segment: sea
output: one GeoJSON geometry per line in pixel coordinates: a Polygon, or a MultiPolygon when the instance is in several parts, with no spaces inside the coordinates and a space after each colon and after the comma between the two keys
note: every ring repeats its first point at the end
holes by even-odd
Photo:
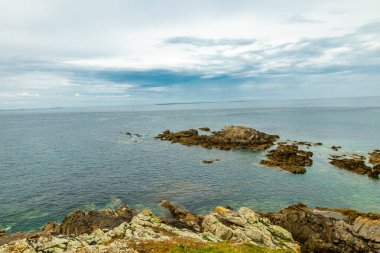
{"type": "Polygon", "coordinates": [[[260,212],[274,212],[293,204],[301,202],[311,207],[350,208],[365,212],[380,212],[380,181],[337,168],[329,164],[329,156],[336,154],[356,154],[368,156],[369,152],[380,148],[380,96],[379,97],[349,98],[261,101],[241,101],[214,103],[169,104],[107,107],[63,108],[24,110],[0,110],[0,227],[10,232],[37,230],[49,221],[61,222],[66,215],[75,210],[114,209],[126,204],[139,210],[149,208],[157,214],[165,214],[158,203],[164,199],[174,201],[191,211],[200,214],[208,213],[217,205],[236,207],[246,206],[260,212]],[[274,168],[262,166],[258,163],[265,157],[266,151],[254,152],[243,150],[210,150],[199,147],[189,147],[154,139],[157,134],[167,129],[174,131],[203,127],[219,130],[228,125],[248,126],[267,133],[280,135],[282,140],[320,142],[324,145],[304,149],[314,152],[312,167],[307,168],[307,174],[297,175],[274,168]],[[206,165],[201,162],[206,159],[219,159],[221,161],[206,165]],[[331,149],[333,145],[343,147],[338,152],[331,149]]]}

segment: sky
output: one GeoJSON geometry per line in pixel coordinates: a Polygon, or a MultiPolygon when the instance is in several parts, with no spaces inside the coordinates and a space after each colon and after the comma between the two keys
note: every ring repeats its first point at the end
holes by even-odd
{"type": "Polygon", "coordinates": [[[297,0],[193,0],[189,1],[169,0],[32,0],[0,0],[0,109],[127,105],[163,103],[252,100],[260,100],[376,96],[380,96],[380,1],[370,0],[313,1],[297,0]]]}

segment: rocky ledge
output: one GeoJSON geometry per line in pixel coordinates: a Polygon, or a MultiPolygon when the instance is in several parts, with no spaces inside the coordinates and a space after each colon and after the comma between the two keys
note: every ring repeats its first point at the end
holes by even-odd
{"type": "Polygon", "coordinates": [[[305,174],[306,170],[305,166],[312,166],[312,160],[311,158],[313,154],[312,152],[308,151],[299,150],[298,146],[294,145],[295,144],[289,145],[281,144],[277,146],[277,149],[271,150],[266,154],[268,160],[264,160],[260,161],[260,164],[271,167],[278,167],[284,170],[291,172],[295,174],[305,174]]]}
{"type": "Polygon", "coordinates": [[[371,213],[366,214],[349,209],[331,209],[321,208],[311,209],[302,204],[297,204],[284,209],[278,213],[270,214],[265,215],[271,220],[271,222],[284,228],[291,232],[295,240],[302,244],[302,252],[340,252],[344,253],[351,252],[380,252],[380,215],[371,213]]]}
{"type": "Polygon", "coordinates": [[[180,143],[189,146],[201,146],[209,149],[213,148],[225,150],[236,149],[248,149],[254,151],[258,151],[266,149],[272,146],[279,137],[278,135],[271,135],[255,130],[255,129],[242,126],[228,126],[219,131],[213,133],[209,135],[200,135],[197,130],[193,129],[177,132],[172,132],[167,130],[156,136],[156,139],[170,141],[173,143],[180,143]]]}
{"type": "Polygon", "coordinates": [[[357,155],[353,155],[348,157],[344,155],[333,155],[330,159],[330,163],[335,166],[349,171],[357,174],[364,175],[368,175],[370,178],[379,179],[380,169],[380,163],[378,164],[375,163],[379,157],[377,157],[377,154],[375,150],[371,155],[370,160],[371,164],[377,164],[371,168],[371,167],[366,164],[366,157],[357,155]]]}
{"type": "Polygon", "coordinates": [[[0,252],[87,252],[91,253],[100,252],[177,252],[171,247],[178,247],[179,242],[184,247],[195,247],[217,247],[218,243],[226,242],[223,247],[232,247],[236,250],[228,252],[242,252],[239,247],[249,247],[255,250],[245,252],[277,252],[298,252],[301,248],[293,239],[291,233],[279,226],[271,224],[269,219],[261,216],[250,209],[243,207],[236,211],[221,207],[216,207],[214,212],[204,216],[194,215],[168,201],[164,201],[162,205],[167,208],[173,216],[169,218],[157,217],[148,209],[138,213],[126,206],[116,211],[97,211],[97,215],[78,211],[67,216],[61,224],[49,223],[39,232],[26,234],[22,237],[12,240],[8,239],[13,235],[8,235],[1,237],[0,252]],[[100,215],[106,220],[99,219],[100,215]]]}
{"type": "Polygon", "coordinates": [[[207,215],[196,215],[170,201],[164,201],[160,204],[169,211],[168,217],[155,216],[151,211],[147,210],[140,212],[125,206],[114,211],[106,210],[86,213],[79,211],[74,212],[67,216],[61,224],[50,222],[41,231],[33,233],[18,233],[0,236],[0,252],[23,252],[27,253],[36,252],[75,252],[79,253],[116,252],[263,252],[328,252],[380,252],[380,214],[372,213],[363,213],[349,209],[309,208],[301,203],[284,209],[277,213],[259,214],[248,208],[242,207],[236,210],[219,206],[211,213],[207,215]]]}

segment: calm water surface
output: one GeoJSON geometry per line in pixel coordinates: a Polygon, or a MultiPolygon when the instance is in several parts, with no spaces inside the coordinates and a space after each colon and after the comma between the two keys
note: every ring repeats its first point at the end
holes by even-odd
{"type": "Polygon", "coordinates": [[[364,176],[356,175],[329,165],[327,158],[335,152],[328,148],[333,145],[344,146],[340,153],[366,154],[374,149],[380,149],[380,106],[368,106],[362,101],[351,101],[337,105],[332,102],[309,101],[296,104],[245,103],[153,106],[142,110],[127,108],[107,108],[17,111],[0,111],[0,227],[7,228],[13,231],[37,229],[50,220],[60,221],[67,213],[76,209],[115,208],[125,203],[139,209],[147,207],[161,213],[157,203],[163,199],[170,199],[180,203],[192,211],[200,213],[209,212],[215,205],[247,206],[259,211],[275,211],[297,202],[302,202],[311,206],[338,207],[349,207],[364,211],[380,211],[380,182],[364,176]],[[295,175],[275,169],[260,166],[259,162],[266,152],[229,151],[209,150],[154,140],[154,136],[166,129],[177,130],[207,126],[215,130],[231,124],[248,126],[273,134],[279,134],[282,139],[303,140],[322,142],[324,146],[312,148],[314,164],[304,175],[295,175]],[[205,165],[200,161],[215,158],[222,159],[217,164],[205,165]],[[140,138],[126,136],[126,131],[142,134],[140,138]]]}

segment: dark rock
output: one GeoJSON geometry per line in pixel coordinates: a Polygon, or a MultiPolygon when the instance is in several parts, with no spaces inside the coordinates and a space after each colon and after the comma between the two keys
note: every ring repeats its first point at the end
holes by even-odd
{"type": "Polygon", "coordinates": [[[0,229],[0,237],[5,236],[6,235],[6,231],[4,229],[0,229]]]}
{"type": "Polygon", "coordinates": [[[317,143],[310,142],[306,141],[292,141],[291,143],[295,145],[301,146],[305,146],[309,147],[314,146],[319,146],[323,145],[323,144],[319,142],[317,143]]]}
{"type": "Polygon", "coordinates": [[[207,131],[210,131],[210,128],[206,127],[202,127],[200,128],[198,129],[200,130],[209,132],[207,131]]]}
{"type": "Polygon", "coordinates": [[[379,176],[380,170],[375,166],[373,169],[365,164],[365,157],[357,155],[353,155],[353,157],[349,158],[344,157],[346,156],[332,156],[330,159],[330,164],[331,164],[339,168],[344,169],[357,174],[364,175],[368,175],[369,177],[377,179],[379,176]]]}
{"type": "Polygon", "coordinates": [[[167,209],[170,213],[172,217],[172,219],[163,219],[163,222],[178,228],[185,228],[189,229],[193,231],[200,232],[202,231],[202,228],[203,216],[199,216],[191,213],[185,209],[179,206],[179,205],[172,202],[170,201],[164,200],[159,204],[163,207],[167,209]]]}
{"type": "Polygon", "coordinates": [[[219,159],[210,159],[206,160],[201,161],[205,164],[210,164],[221,160],[219,159]]]}
{"type": "Polygon", "coordinates": [[[280,145],[274,150],[269,151],[266,156],[268,160],[264,160],[260,161],[260,164],[270,167],[278,167],[284,170],[291,172],[295,174],[305,174],[306,170],[305,166],[312,166],[312,158],[313,153],[309,151],[298,150],[298,146],[294,145],[280,145]]]}
{"type": "Polygon", "coordinates": [[[208,149],[214,148],[223,150],[238,149],[249,149],[253,151],[258,151],[266,149],[272,146],[279,136],[275,135],[269,135],[251,128],[240,126],[228,126],[221,130],[210,135],[199,135],[197,130],[193,129],[173,133],[167,130],[157,136],[156,139],[171,141],[173,143],[180,143],[189,146],[201,146],[208,149]]]}
{"type": "Polygon", "coordinates": [[[341,146],[332,146],[331,149],[335,151],[339,151],[337,150],[341,149],[341,146]]]}
{"type": "Polygon", "coordinates": [[[328,210],[310,209],[303,205],[294,205],[284,209],[278,213],[270,214],[266,214],[273,224],[281,226],[291,232],[294,238],[303,245],[302,252],[378,252],[380,248],[380,220],[373,220],[359,216],[354,221],[347,219],[345,215],[334,210],[328,210]]]}
{"type": "Polygon", "coordinates": [[[133,217],[137,214],[137,210],[131,209],[126,205],[114,211],[109,210],[95,211],[91,211],[87,213],[80,211],[76,211],[72,213],[65,217],[63,221],[60,225],[54,224],[50,222],[44,227],[42,231],[46,232],[63,234],[68,235],[80,235],[86,233],[90,233],[97,228],[106,229],[110,229],[114,228],[118,226],[124,222],[130,222],[133,217]]]}

